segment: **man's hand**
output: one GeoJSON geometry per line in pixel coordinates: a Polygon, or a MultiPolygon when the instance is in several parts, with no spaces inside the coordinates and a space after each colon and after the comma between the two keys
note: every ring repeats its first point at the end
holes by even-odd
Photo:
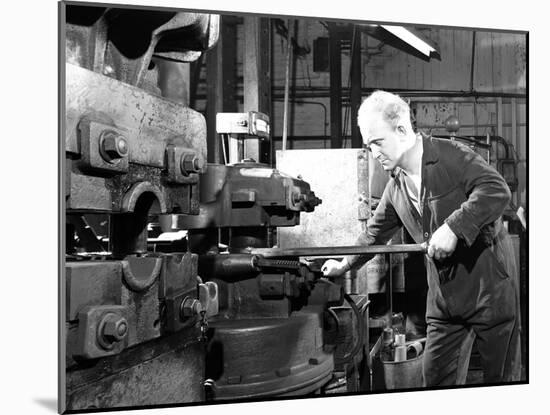
{"type": "Polygon", "coordinates": [[[325,262],[321,268],[324,276],[329,277],[337,277],[342,275],[350,269],[349,265],[345,257],[343,260],[339,261],[330,259],[325,262]]]}
{"type": "Polygon", "coordinates": [[[446,223],[445,223],[437,229],[433,234],[429,242],[428,247],[428,255],[438,260],[443,260],[449,256],[453,253],[456,247],[458,238],[446,223]]]}

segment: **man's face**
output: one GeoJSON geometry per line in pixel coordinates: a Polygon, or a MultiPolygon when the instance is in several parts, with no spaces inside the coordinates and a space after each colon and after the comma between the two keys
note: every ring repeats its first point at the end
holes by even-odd
{"type": "Polygon", "coordinates": [[[406,136],[406,131],[403,126],[393,127],[379,116],[370,118],[368,123],[368,127],[361,126],[361,131],[364,144],[367,149],[372,152],[374,158],[381,163],[384,170],[389,171],[393,170],[397,166],[399,166],[404,152],[404,140],[406,136]]]}

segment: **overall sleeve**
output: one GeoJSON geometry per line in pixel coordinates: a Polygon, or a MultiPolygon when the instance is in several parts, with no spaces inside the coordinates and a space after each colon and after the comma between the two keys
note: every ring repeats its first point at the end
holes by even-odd
{"type": "MultiPolygon", "coordinates": [[[[371,245],[386,244],[402,225],[391,201],[391,187],[394,185],[391,179],[386,186],[381,199],[372,217],[367,222],[366,227],[366,231],[360,234],[355,245],[371,245]]],[[[360,267],[372,258],[375,255],[351,255],[346,257],[350,267],[360,267]]]]}
{"type": "Polygon", "coordinates": [[[445,221],[458,238],[463,239],[468,246],[472,246],[482,227],[498,219],[503,213],[511,198],[511,193],[508,186],[502,176],[477,153],[462,144],[455,144],[455,150],[453,154],[453,160],[454,171],[457,175],[461,175],[461,184],[465,191],[467,198],[445,221]]]}

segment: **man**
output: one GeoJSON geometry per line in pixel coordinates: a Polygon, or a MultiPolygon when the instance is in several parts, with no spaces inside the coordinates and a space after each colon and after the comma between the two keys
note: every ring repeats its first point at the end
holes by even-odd
{"type": "MultiPolygon", "coordinates": [[[[492,383],[519,380],[519,351],[518,301],[511,241],[502,224],[501,216],[511,197],[507,184],[501,176],[478,154],[456,141],[434,138],[415,133],[411,124],[409,107],[399,96],[383,91],[376,91],[363,102],[359,110],[358,121],[365,146],[392,176],[372,217],[368,222],[366,232],[358,237],[358,245],[385,244],[401,226],[405,227],[416,243],[426,243],[428,247],[426,262],[428,285],[426,320],[428,326],[423,368],[425,386],[465,384],[468,363],[474,336],[481,356],[485,382],[492,383]]],[[[348,256],[341,261],[329,260],[321,267],[325,276],[337,276],[363,264],[371,258],[367,256],[348,256]]]]}

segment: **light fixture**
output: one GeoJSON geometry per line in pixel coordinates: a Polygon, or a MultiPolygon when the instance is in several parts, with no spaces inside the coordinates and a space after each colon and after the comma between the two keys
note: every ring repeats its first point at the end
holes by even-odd
{"type": "Polygon", "coordinates": [[[437,53],[437,50],[410,30],[402,26],[381,25],[381,27],[398,37],[425,55],[429,58],[433,52],[437,53]]]}
{"type": "Polygon", "coordinates": [[[416,29],[408,27],[393,25],[377,25],[367,24],[362,26],[363,31],[371,36],[389,45],[399,49],[407,53],[418,57],[424,60],[428,61],[432,58],[441,60],[440,54],[438,49],[416,29]]]}

